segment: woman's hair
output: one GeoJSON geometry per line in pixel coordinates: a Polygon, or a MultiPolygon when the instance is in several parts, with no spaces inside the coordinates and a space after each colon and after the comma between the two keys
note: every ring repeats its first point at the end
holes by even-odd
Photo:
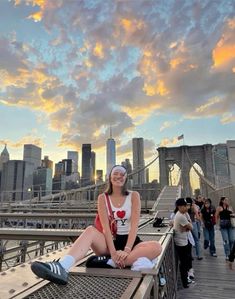
{"type": "Polygon", "coordinates": [[[212,202],[210,198],[206,198],[205,201],[206,202],[207,202],[211,205],[212,202]]]}
{"type": "Polygon", "coordinates": [[[220,198],[219,206],[223,207],[224,201],[226,198],[227,197],[223,196],[220,198]]]}
{"type": "MultiPolygon", "coordinates": [[[[112,170],[115,168],[113,167],[119,166],[119,165],[114,165],[110,171],[107,184],[107,189],[106,187],[105,193],[108,193],[106,194],[111,195],[113,192],[113,188],[111,180],[111,176],[112,170]]],[[[127,184],[128,178],[126,175],[126,180],[123,186],[122,187],[121,191],[122,195],[126,196],[127,194],[128,196],[129,192],[127,188],[127,184]]],[[[121,167],[124,167],[122,168],[126,169],[124,166],[120,165],[121,167]]],[[[127,174],[127,171],[126,172],[127,174]]]]}

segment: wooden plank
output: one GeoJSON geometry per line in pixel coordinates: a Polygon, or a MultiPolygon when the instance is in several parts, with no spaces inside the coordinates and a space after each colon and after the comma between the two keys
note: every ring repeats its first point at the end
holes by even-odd
{"type": "Polygon", "coordinates": [[[216,230],[216,245],[217,253],[218,257],[211,257],[208,250],[204,250],[203,260],[199,261],[195,259],[193,262],[193,267],[195,271],[195,283],[190,285],[189,289],[179,289],[177,298],[180,299],[188,298],[193,299],[212,299],[228,299],[235,298],[235,271],[233,271],[228,268],[228,264],[225,260],[225,258],[221,236],[220,231],[216,230]]]}

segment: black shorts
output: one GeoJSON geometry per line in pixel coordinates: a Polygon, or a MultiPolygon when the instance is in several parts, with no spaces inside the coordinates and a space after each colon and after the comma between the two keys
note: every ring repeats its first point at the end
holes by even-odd
{"type": "MultiPolygon", "coordinates": [[[[114,241],[114,245],[117,251],[118,250],[124,250],[125,247],[127,242],[128,236],[129,235],[116,235],[116,239],[114,241]]],[[[135,243],[134,241],[133,248],[138,244],[142,242],[142,240],[138,237],[140,236],[136,236],[135,243]]]]}

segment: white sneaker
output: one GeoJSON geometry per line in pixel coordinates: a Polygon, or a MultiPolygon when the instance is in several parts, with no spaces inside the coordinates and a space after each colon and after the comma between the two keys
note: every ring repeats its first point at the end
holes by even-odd
{"type": "Polygon", "coordinates": [[[131,269],[133,271],[141,271],[143,269],[152,269],[155,265],[155,263],[154,263],[147,258],[145,257],[140,257],[132,264],[131,269]]]}
{"type": "Polygon", "coordinates": [[[192,268],[188,271],[188,275],[189,279],[194,280],[194,269],[192,268]]]}

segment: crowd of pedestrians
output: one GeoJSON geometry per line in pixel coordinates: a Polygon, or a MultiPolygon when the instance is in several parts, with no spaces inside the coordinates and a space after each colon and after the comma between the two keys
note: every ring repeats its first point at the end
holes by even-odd
{"type": "Polygon", "coordinates": [[[216,226],[220,230],[224,249],[225,259],[229,264],[229,268],[233,270],[233,264],[235,257],[235,229],[233,223],[232,225],[233,210],[227,197],[221,197],[217,209],[213,206],[210,198],[205,198],[199,195],[195,200],[189,197],[177,199],[175,205],[176,207],[174,212],[171,216],[171,220],[170,225],[173,225],[175,246],[179,262],[182,284],[184,288],[188,288],[190,283],[194,283],[194,270],[192,266],[192,260],[196,259],[200,261],[203,259],[200,239],[201,237],[201,230],[203,233],[203,244],[204,250],[210,249],[209,250],[211,257],[217,257],[215,241],[215,230],[216,226]]]}

